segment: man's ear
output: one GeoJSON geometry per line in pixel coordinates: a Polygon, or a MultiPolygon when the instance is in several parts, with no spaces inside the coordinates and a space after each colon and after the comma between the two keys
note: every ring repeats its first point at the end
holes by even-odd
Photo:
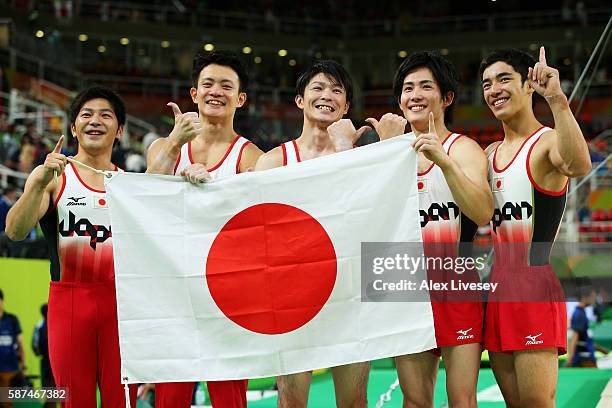
{"type": "Polygon", "coordinates": [[[247,94],[244,92],[240,92],[238,98],[238,102],[237,107],[242,107],[245,103],[247,99],[247,94]]]}
{"type": "Polygon", "coordinates": [[[526,79],[524,82],[523,88],[528,95],[532,95],[535,91],[535,89],[529,79],[526,79]]]}
{"type": "Polygon", "coordinates": [[[192,99],[193,103],[197,104],[197,98],[196,100],[197,94],[197,89],[193,87],[191,88],[190,89],[190,95],[192,99]]]}
{"type": "Polygon", "coordinates": [[[74,123],[73,122],[70,126],[71,134],[76,140],[76,127],[74,123]]]}
{"type": "Polygon", "coordinates": [[[124,129],[124,125],[120,125],[118,128],[117,133],[115,138],[120,140],[122,138],[124,129]]]}
{"type": "Polygon", "coordinates": [[[447,92],[446,96],[443,100],[443,107],[446,108],[452,104],[454,100],[454,96],[455,96],[454,92],[450,91],[448,92],[447,92]]]}
{"type": "Polygon", "coordinates": [[[298,108],[302,109],[302,111],[304,107],[303,102],[303,96],[299,95],[296,95],[295,98],[295,102],[298,108]]]}
{"type": "Polygon", "coordinates": [[[343,111],[343,116],[347,114],[350,107],[350,103],[348,101],[345,105],[345,107],[343,111]]]}

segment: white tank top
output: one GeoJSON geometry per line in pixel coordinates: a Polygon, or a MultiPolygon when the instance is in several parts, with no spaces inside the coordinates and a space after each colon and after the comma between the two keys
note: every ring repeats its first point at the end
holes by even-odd
{"type": "MultiPolygon", "coordinates": [[[[421,228],[424,242],[443,242],[452,243],[462,241],[472,241],[477,229],[477,225],[459,211],[459,207],[455,202],[441,169],[433,163],[425,172],[417,173],[417,182],[421,228]]],[[[453,145],[463,135],[455,133],[451,133],[441,142],[445,152],[450,156],[450,151],[453,145]]]]}
{"type": "Polygon", "coordinates": [[[62,176],[62,187],[55,202],[41,221],[41,226],[48,242],[51,255],[51,273],[53,281],[74,282],[112,282],[114,278],[114,268],[112,238],[112,234],[105,190],[97,190],[87,185],[81,178],[74,164],[68,163],[62,176]]]}
{"type": "MultiPolygon", "coordinates": [[[[558,232],[565,206],[567,183],[561,191],[555,192],[546,190],[538,186],[533,179],[529,165],[529,158],[534,146],[540,139],[543,133],[552,130],[543,126],[525,140],[511,161],[501,170],[496,164],[496,154],[500,144],[488,154],[488,177],[494,200],[494,213],[492,221],[492,235],[495,243],[530,243],[535,242],[552,244],[558,232]]],[[[548,253],[541,253],[537,255],[533,253],[530,256],[530,265],[540,265],[547,262],[548,253]]]]}
{"type": "MultiPolygon", "coordinates": [[[[232,143],[224,155],[218,163],[212,167],[208,169],[212,179],[216,179],[238,174],[240,162],[244,148],[251,142],[241,136],[237,136],[232,143]]],[[[179,175],[183,169],[190,165],[195,163],[192,156],[191,149],[191,142],[182,145],[173,174],[179,175]]]]}
{"type": "Polygon", "coordinates": [[[297,163],[301,162],[301,160],[297,144],[295,140],[291,140],[280,145],[283,153],[283,166],[297,163]]]}

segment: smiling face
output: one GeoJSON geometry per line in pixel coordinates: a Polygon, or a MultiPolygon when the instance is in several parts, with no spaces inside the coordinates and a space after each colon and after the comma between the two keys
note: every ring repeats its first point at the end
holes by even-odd
{"type": "Polygon", "coordinates": [[[526,108],[531,108],[533,89],[527,81],[523,81],[520,74],[514,70],[512,66],[507,63],[502,61],[498,61],[488,67],[483,71],[482,80],[483,93],[485,101],[497,119],[504,120],[511,118],[518,112],[526,108]]]}
{"type": "Polygon", "coordinates": [[[440,88],[429,68],[422,67],[407,74],[403,82],[399,101],[401,109],[405,117],[412,126],[421,129],[428,128],[429,118],[429,113],[433,112],[436,122],[440,118],[444,118],[444,109],[452,103],[453,95],[450,91],[443,101],[440,88]]]}
{"type": "Polygon", "coordinates": [[[230,67],[215,64],[211,64],[204,67],[201,71],[198,80],[197,88],[191,88],[191,95],[193,102],[197,104],[200,116],[210,118],[233,118],[236,109],[243,106],[246,100],[246,93],[240,91],[239,87],[240,85],[239,78],[236,72],[230,67]]]}
{"type": "Polygon", "coordinates": [[[346,91],[341,84],[337,81],[323,73],[319,73],[312,78],[306,86],[304,90],[304,95],[297,95],[295,99],[297,106],[304,111],[305,120],[314,123],[319,123],[325,126],[329,125],[341,119],[348,112],[349,106],[347,99],[346,91]]]}
{"type": "Polygon", "coordinates": [[[117,118],[111,104],[108,100],[101,98],[96,98],[85,102],[81,107],[71,128],[72,133],[77,139],[79,143],[79,148],[84,148],[90,151],[98,151],[112,148],[114,140],[120,137],[123,131],[123,127],[119,125],[117,118]]]}

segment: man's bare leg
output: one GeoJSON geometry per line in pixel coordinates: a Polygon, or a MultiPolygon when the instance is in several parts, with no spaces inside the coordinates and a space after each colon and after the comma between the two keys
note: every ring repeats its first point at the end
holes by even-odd
{"type": "Polygon", "coordinates": [[[435,383],[437,377],[439,362],[439,357],[431,352],[423,352],[419,353],[395,357],[398,376],[401,388],[404,396],[403,403],[403,408],[429,408],[433,407],[433,399],[435,383]]]}
{"type": "Polygon", "coordinates": [[[494,375],[502,393],[507,407],[510,408],[520,408],[520,397],[515,367],[514,356],[510,354],[493,352],[489,352],[490,361],[494,375]]]}
{"type": "Polygon", "coordinates": [[[280,408],[306,408],[308,403],[308,397],[311,382],[312,372],[305,372],[282,376],[277,377],[278,395],[278,402],[277,406],[280,408]]]}
{"type": "Polygon", "coordinates": [[[481,348],[480,344],[474,343],[442,348],[441,352],[446,372],[446,386],[448,397],[449,406],[455,408],[473,408],[477,407],[477,402],[476,395],[478,375],[480,366],[481,348]]]}
{"type": "Polygon", "coordinates": [[[558,377],[558,351],[554,348],[544,349],[514,351],[514,362],[521,407],[547,408],[555,406],[555,399],[558,377]]]}
{"type": "Polygon", "coordinates": [[[334,384],[336,400],[336,406],[340,408],[367,408],[367,388],[370,366],[370,362],[364,362],[339,366],[331,368],[334,384]]]}

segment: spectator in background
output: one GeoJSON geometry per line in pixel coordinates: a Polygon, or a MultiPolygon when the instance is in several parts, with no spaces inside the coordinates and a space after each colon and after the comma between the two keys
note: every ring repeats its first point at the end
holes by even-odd
{"type": "Polygon", "coordinates": [[[6,224],[6,219],[8,211],[15,202],[17,198],[17,192],[15,186],[9,184],[4,190],[2,197],[0,197],[0,235],[4,235],[4,231],[6,224]]]}
{"type": "MultiPolygon", "coordinates": [[[[43,304],[40,309],[42,315],[42,319],[37,324],[34,331],[32,341],[32,348],[35,354],[36,355],[41,357],[40,367],[41,387],[56,387],[52,372],[50,362],[48,343],[47,316],[48,304],[43,304]]],[[[46,408],[53,408],[57,406],[56,403],[47,401],[44,406],[46,408]]]]}
{"type": "MultiPolygon", "coordinates": [[[[0,288],[0,387],[9,387],[14,377],[20,372],[20,363],[22,375],[26,373],[25,354],[25,350],[23,344],[22,332],[18,318],[14,315],[4,311],[4,298],[2,290],[0,288]]],[[[12,403],[0,403],[1,407],[12,407],[12,403]]]]}
{"type": "Polygon", "coordinates": [[[596,350],[606,354],[610,353],[608,349],[595,343],[589,325],[589,321],[585,309],[595,303],[597,294],[592,285],[589,283],[579,287],[579,303],[576,307],[572,315],[570,328],[572,332],[568,348],[568,357],[564,367],[589,367],[593,368],[597,367],[595,353],[596,350]]]}

